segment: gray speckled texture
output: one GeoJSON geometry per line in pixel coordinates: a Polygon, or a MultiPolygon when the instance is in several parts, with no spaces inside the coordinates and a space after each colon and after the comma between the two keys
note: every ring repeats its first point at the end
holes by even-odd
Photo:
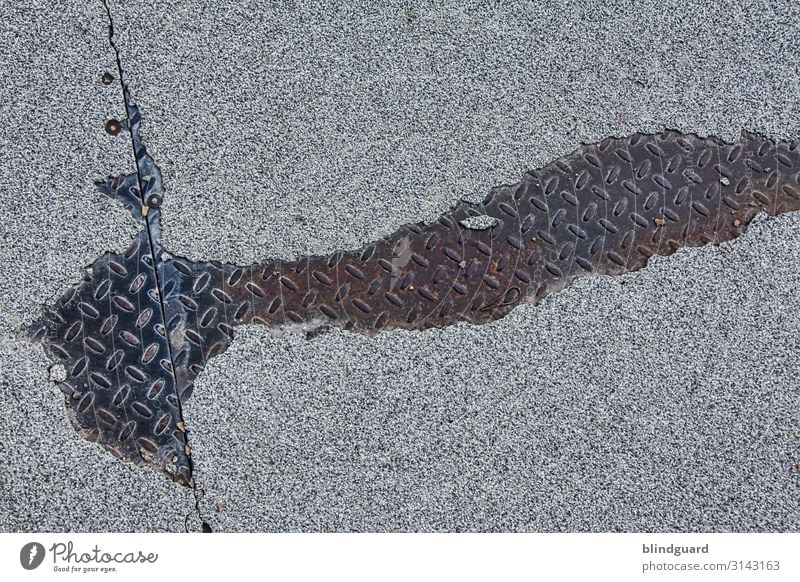
{"type": "Polygon", "coordinates": [[[394,231],[398,225],[436,216],[461,196],[483,197],[491,186],[518,179],[524,173],[574,149],[580,142],[667,128],[734,139],[742,128],[781,137],[800,135],[799,6],[794,2],[769,5],[758,2],[685,4],[679,1],[618,2],[613,8],[598,2],[283,2],[270,11],[256,2],[192,1],[114,3],[120,47],[134,93],[145,117],[143,135],[165,175],[164,242],[175,254],[247,263],[272,255],[288,256],[354,246],[394,231]]]}
{"type": "MultiPolygon", "coordinates": [[[[419,333],[388,333],[372,339],[335,331],[310,341],[294,335],[276,341],[260,328],[239,329],[236,342],[204,372],[186,409],[204,518],[217,530],[398,530],[789,531],[800,525],[797,352],[800,327],[800,216],[761,223],[732,245],[682,252],[630,277],[586,281],[536,307],[524,306],[496,324],[419,333]]],[[[483,196],[489,188],[600,137],[671,128],[733,139],[742,127],[784,139],[800,136],[800,7],[796,4],[627,2],[604,8],[598,3],[345,3],[289,3],[273,10],[215,1],[192,4],[129,2],[115,8],[121,54],[145,119],[144,135],[165,176],[165,244],[178,255],[245,263],[265,258],[347,248],[391,232],[402,223],[432,217],[462,196],[483,196]]]]}
{"type": "Polygon", "coordinates": [[[47,2],[26,2],[24,7],[3,5],[0,21],[0,69],[4,80],[0,89],[0,203],[3,209],[0,236],[0,408],[3,412],[0,424],[0,531],[124,531],[183,530],[185,517],[195,509],[191,492],[115,459],[97,446],[81,440],[73,430],[64,412],[63,396],[49,380],[49,362],[40,346],[18,339],[17,332],[81,276],[81,269],[107,250],[125,250],[136,228],[123,208],[95,191],[94,181],[109,175],[133,171],[132,150],[126,135],[111,137],[102,129],[107,118],[124,116],[120,85],[103,86],[99,79],[104,71],[116,72],[116,64],[108,43],[105,14],[100,3],[54,7],[47,2]]]}
{"type": "MultiPolygon", "coordinates": [[[[797,531],[800,523],[800,380],[796,375],[800,330],[800,217],[796,214],[754,225],[741,239],[722,247],[686,250],[623,278],[586,280],[534,307],[525,305],[497,324],[416,333],[394,332],[368,338],[337,331],[307,341],[298,335],[275,339],[258,327],[239,329],[236,342],[203,373],[185,410],[201,497],[200,512],[215,530],[797,531]]],[[[800,136],[800,7],[796,4],[627,2],[604,8],[599,2],[531,3],[286,3],[274,6],[217,2],[111,2],[122,60],[145,120],[143,136],[165,176],[164,243],[177,255],[239,262],[344,248],[387,234],[405,222],[431,218],[462,196],[475,197],[571,150],[581,142],[667,127],[732,139],[742,127],[784,139],[800,136]]],[[[92,7],[55,13],[40,9],[32,27],[32,13],[12,10],[2,41],[13,69],[0,118],[2,196],[14,219],[4,221],[2,316],[13,326],[28,320],[104,249],[125,247],[131,226],[119,209],[92,192],[91,180],[130,166],[125,148],[102,133],[102,121],[122,103],[96,79],[111,63],[101,10],[92,7]]],[[[126,466],[71,434],[55,389],[48,385],[44,353],[9,336],[3,340],[0,403],[8,413],[0,434],[0,455],[15,459],[0,475],[1,529],[180,529],[191,508],[190,493],[158,475],[126,466]]]]}
{"type": "Polygon", "coordinates": [[[800,348],[800,272],[800,216],[795,215],[756,226],[733,245],[684,251],[633,276],[585,280],[535,307],[523,305],[501,322],[481,327],[462,326],[420,333],[393,332],[370,338],[336,331],[309,341],[295,335],[277,340],[257,326],[237,331],[237,341],[205,370],[187,407],[198,479],[206,494],[200,504],[205,517],[217,530],[452,531],[796,531],[800,522],[800,382],[797,377],[797,355],[800,348]]]}
{"type": "MultiPolygon", "coordinates": [[[[797,530],[800,523],[797,350],[800,327],[800,217],[794,215],[760,225],[732,245],[683,252],[622,280],[590,280],[493,325],[417,333],[388,333],[372,339],[335,331],[309,342],[298,336],[272,340],[263,328],[240,330],[233,345],[204,372],[186,409],[205,518],[218,530],[697,530],[734,531],[797,530]]],[[[214,2],[162,4],[156,11],[142,1],[118,7],[121,52],[145,118],[144,134],[166,177],[165,242],[172,251],[194,258],[239,262],[347,248],[387,234],[403,223],[433,217],[461,196],[481,197],[492,187],[600,137],[671,128],[733,139],[742,127],[784,139],[800,136],[800,8],[797,4],[652,2],[486,3],[286,3],[272,10],[214,2]]]]}

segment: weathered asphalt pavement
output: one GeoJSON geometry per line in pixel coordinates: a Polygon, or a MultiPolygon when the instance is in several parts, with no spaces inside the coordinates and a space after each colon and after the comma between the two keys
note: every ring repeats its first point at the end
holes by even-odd
{"type": "MultiPolygon", "coordinates": [[[[300,335],[273,339],[264,328],[241,328],[233,345],[205,370],[185,408],[199,497],[157,474],[117,461],[98,447],[79,439],[68,423],[41,347],[18,340],[17,331],[81,276],[79,271],[106,250],[124,250],[135,228],[126,213],[94,190],[93,180],[134,170],[127,133],[109,137],[102,128],[108,118],[124,118],[120,86],[99,83],[104,71],[117,72],[103,4],[68,9],[3,7],[0,136],[2,187],[0,405],[5,413],[0,428],[0,530],[198,530],[203,519],[216,531],[464,531],[796,531],[800,520],[800,454],[797,361],[800,332],[800,215],[759,222],[730,245],[681,251],[632,275],[583,281],[537,306],[523,306],[498,323],[423,332],[390,332],[372,339],[334,330],[308,341],[300,335]]],[[[744,128],[784,140],[800,137],[800,7],[652,2],[527,4],[357,4],[302,3],[273,11],[226,2],[151,3],[110,3],[122,66],[144,117],[144,139],[165,175],[164,244],[177,255],[247,264],[268,256],[288,257],[354,247],[389,233],[403,223],[433,218],[462,196],[481,197],[491,186],[510,181],[587,141],[669,128],[732,139],[744,128]]]]}

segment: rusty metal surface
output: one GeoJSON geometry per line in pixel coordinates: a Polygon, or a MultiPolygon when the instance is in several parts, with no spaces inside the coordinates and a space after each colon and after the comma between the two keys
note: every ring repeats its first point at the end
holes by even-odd
{"type": "Polygon", "coordinates": [[[408,224],[393,235],[358,250],[244,267],[173,259],[166,279],[177,281],[164,298],[177,321],[170,329],[172,343],[198,351],[203,337],[213,338],[203,344],[212,354],[221,348],[232,327],[241,323],[260,323],[276,329],[311,329],[323,323],[370,334],[391,327],[419,329],[447,326],[460,320],[479,325],[502,317],[521,301],[535,301],[583,275],[616,275],[642,268],[652,255],[667,255],[682,247],[724,242],[738,236],[757,213],[776,214],[800,208],[800,154],[797,143],[779,145],[746,133],[737,144],[668,132],[655,135],[635,135],[626,139],[610,139],[582,148],[544,168],[531,171],[517,184],[495,188],[479,206],[462,202],[432,224],[408,224]],[[470,215],[494,218],[495,226],[481,230],[461,226],[470,215]]]}
{"type": "Polygon", "coordinates": [[[582,276],[619,274],[641,269],[652,255],[669,255],[681,247],[715,244],[737,237],[758,213],[777,214],[800,209],[800,148],[797,143],[777,143],[745,132],[736,144],[672,132],[602,140],[526,174],[519,183],[494,188],[480,205],[462,201],[432,224],[407,224],[393,235],[357,250],[244,266],[167,257],[157,241],[162,197],[161,175],[138,137],[139,112],[126,94],[139,174],[105,182],[100,190],[126,204],[144,228],[124,256],[107,254],[94,264],[83,282],[59,300],[29,332],[67,367],[69,377],[61,384],[75,426],[84,437],[101,443],[117,456],[157,467],[184,484],[191,481],[191,467],[180,410],[207,361],[227,348],[237,325],[251,323],[267,325],[278,334],[288,331],[311,332],[327,324],[370,335],[389,328],[420,330],[465,322],[479,325],[501,318],[521,302],[535,302],[582,276]],[[466,226],[475,220],[488,228],[466,226]]]}

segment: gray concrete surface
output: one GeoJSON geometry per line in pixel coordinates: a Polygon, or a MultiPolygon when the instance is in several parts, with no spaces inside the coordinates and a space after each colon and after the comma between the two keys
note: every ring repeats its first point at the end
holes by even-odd
{"type": "Polygon", "coordinates": [[[761,224],[734,244],[680,253],[636,275],[584,281],[534,307],[524,305],[503,321],[483,327],[462,326],[423,333],[390,332],[373,339],[337,331],[308,341],[296,336],[277,340],[257,326],[239,332],[235,343],[206,369],[187,408],[198,480],[206,494],[200,503],[204,516],[217,530],[388,531],[797,531],[800,520],[799,384],[796,359],[800,345],[799,297],[800,215],[761,224]]]}
{"type": "MultiPolygon", "coordinates": [[[[494,324],[417,333],[391,332],[372,339],[336,331],[308,341],[299,336],[271,339],[262,328],[240,329],[234,344],[205,370],[186,409],[203,517],[216,530],[796,531],[800,522],[800,453],[797,360],[800,326],[800,217],[793,215],[759,224],[731,245],[683,251],[624,278],[589,280],[494,324]]],[[[190,257],[240,262],[348,248],[389,233],[402,223],[432,217],[462,196],[475,196],[573,149],[580,142],[666,127],[731,138],[743,127],[783,139],[800,136],[799,5],[652,3],[586,3],[327,3],[306,2],[265,9],[258,3],[110,2],[123,63],[145,120],[143,135],[165,176],[164,241],[170,251],[190,257]]],[[[17,155],[4,188],[21,228],[6,220],[7,257],[37,257],[28,247],[55,253],[47,277],[3,260],[6,312],[20,321],[104,249],[124,247],[124,215],[91,193],[91,179],[128,165],[124,150],[109,150],[100,128],[109,108],[120,108],[95,80],[95,71],[110,59],[100,15],[91,8],[48,24],[65,27],[60,49],[22,61],[43,64],[34,91],[11,94],[47,122],[27,125],[26,114],[8,115],[4,156],[17,155]],[[98,219],[72,210],[76,200],[100,210],[98,219]],[[55,57],[68,49],[82,64],[67,68],[55,57]],[[20,301],[32,289],[42,297],[20,301]],[[39,176],[41,191],[28,186],[39,176]]],[[[23,418],[46,413],[57,433],[8,423],[0,442],[16,460],[3,476],[20,492],[27,480],[52,479],[52,501],[32,493],[3,501],[3,528],[50,529],[55,518],[77,529],[173,529],[187,497],[156,474],[136,472],[70,435],[40,350],[9,341],[9,373],[3,368],[4,406],[23,418]],[[91,499],[80,519],[61,508],[80,482],[96,483],[98,474],[111,476],[122,504],[141,505],[122,526],[113,524],[106,505],[91,499]],[[28,468],[31,441],[46,461],[28,468]],[[15,514],[36,503],[46,509],[19,519],[15,514]],[[16,380],[20,368],[36,383],[16,380]]],[[[26,55],[39,39],[30,30],[16,52],[26,55]]],[[[18,79],[33,83],[17,65],[18,79]]]]}
{"type": "MultiPolygon", "coordinates": [[[[792,216],[760,226],[731,246],[682,253],[629,278],[586,282],[536,308],[526,306],[495,325],[420,333],[388,333],[372,340],[336,331],[308,343],[299,336],[275,340],[258,328],[240,331],[236,343],[205,371],[186,410],[205,519],[217,530],[796,530],[800,522],[797,351],[799,218],[792,216]]],[[[179,255],[241,263],[355,246],[388,233],[404,222],[434,217],[460,196],[475,196],[573,149],[579,142],[666,128],[734,138],[742,127],[784,139],[800,136],[800,10],[797,4],[652,2],[595,2],[523,3],[301,2],[269,9],[223,2],[126,3],[115,7],[121,53],[145,119],[144,136],[165,174],[164,242],[179,255]]]]}
{"type": "Polygon", "coordinates": [[[192,493],[159,477],[118,461],[96,446],[79,439],[64,414],[63,396],[49,380],[49,362],[40,346],[18,340],[17,331],[40,314],[43,305],[51,302],[81,277],[81,269],[107,250],[125,250],[136,228],[124,210],[95,191],[94,180],[133,170],[132,152],[126,135],[111,137],[102,129],[108,117],[125,118],[119,85],[103,86],[99,80],[104,71],[116,72],[116,62],[108,42],[105,13],[100,2],[57,7],[48,2],[3,3],[0,24],[0,202],[4,212],[0,228],[0,420],[0,531],[117,531],[183,530],[186,515],[195,516],[192,493]]]}
{"type": "Polygon", "coordinates": [[[682,2],[573,2],[305,2],[277,4],[274,9],[217,0],[151,2],[140,0],[114,4],[120,47],[132,88],[146,118],[142,134],[162,168],[169,194],[164,207],[164,242],[172,251],[192,258],[251,263],[268,255],[293,256],[353,247],[394,231],[399,224],[434,218],[461,196],[483,197],[491,186],[518,180],[522,173],[575,149],[579,143],[667,128],[734,139],[742,128],[779,137],[800,135],[799,17],[797,1],[771,6],[758,2],[686,4],[682,2]]]}

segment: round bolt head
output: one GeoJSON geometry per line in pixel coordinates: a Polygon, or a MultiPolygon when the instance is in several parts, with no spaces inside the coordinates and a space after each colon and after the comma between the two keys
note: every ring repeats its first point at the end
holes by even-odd
{"type": "Polygon", "coordinates": [[[122,129],[122,125],[119,121],[115,119],[111,119],[106,122],[105,127],[106,132],[111,135],[116,135],[120,133],[122,129]]]}

